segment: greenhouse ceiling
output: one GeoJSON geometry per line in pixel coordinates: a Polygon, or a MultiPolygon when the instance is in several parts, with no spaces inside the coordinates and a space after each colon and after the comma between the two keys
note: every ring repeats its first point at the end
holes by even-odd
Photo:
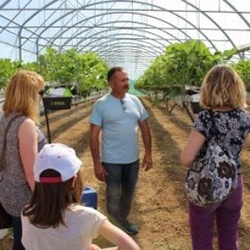
{"type": "Polygon", "coordinates": [[[76,48],[81,53],[91,50],[100,55],[110,66],[119,65],[125,67],[132,77],[136,77],[142,73],[158,55],[164,53],[166,46],[178,42],[182,42],[189,39],[199,39],[203,41],[212,53],[236,48],[239,53],[235,55],[234,60],[246,58],[250,55],[247,51],[250,47],[250,6],[246,0],[142,0],[135,1],[131,0],[102,1],[97,0],[0,0],[0,58],[9,58],[15,60],[36,61],[39,55],[43,53],[46,47],[53,47],[60,51],[76,48]]]}

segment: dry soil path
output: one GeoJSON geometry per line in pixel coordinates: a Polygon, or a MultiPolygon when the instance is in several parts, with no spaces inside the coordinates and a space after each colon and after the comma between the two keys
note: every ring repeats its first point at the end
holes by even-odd
{"type": "MultiPolygon", "coordinates": [[[[164,108],[153,106],[149,100],[144,98],[143,102],[150,114],[149,122],[152,131],[154,167],[149,172],[140,171],[139,181],[133,207],[130,218],[138,225],[140,232],[134,238],[143,250],[190,250],[190,238],[188,226],[187,205],[187,201],[184,190],[184,181],[186,170],[179,165],[179,156],[183,148],[192,125],[191,121],[187,114],[178,108],[174,109],[172,114],[169,116],[164,108]]],[[[93,167],[89,147],[89,126],[88,121],[93,102],[88,102],[66,110],[57,111],[49,114],[49,118],[52,138],[52,142],[60,142],[65,143],[75,148],[82,159],[85,167],[84,172],[84,179],[85,185],[89,185],[96,189],[98,193],[98,208],[101,212],[106,213],[104,205],[104,184],[96,180],[93,174],[93,167]]],[[[250,250],[250,162],[249,158],[250,148],[250,137],[242,154],[245,181],[244,192],[244,205],[240,222],[239,239],[240,250],[250,250]]],[[[109,246],[107,242],[102,239],[96,241],[103,246],[109,246]]],[[[42,128],[46,134],[45,120],[43,116],[42,121],[42,128]]],[[[143,146],[140,138],[141,150],[143,154],[143,146]]],[[[9,248],[3,249],[0,244],[0,249],[7,250],[9,248]]]]}

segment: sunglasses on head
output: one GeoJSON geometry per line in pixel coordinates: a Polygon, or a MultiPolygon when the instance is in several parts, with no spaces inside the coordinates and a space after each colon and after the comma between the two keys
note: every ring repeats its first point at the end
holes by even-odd
{"type": "Polygon", "coordinates": [[[126,108],[124,100],[120,100],[123,110],[126,111],[126,108]]]}
{"type": "Polygon", "coordinates": [[[45,90],[43,89],[41,90],[37,93],[41,96],[43,96],[45,92],[45,90]]]}

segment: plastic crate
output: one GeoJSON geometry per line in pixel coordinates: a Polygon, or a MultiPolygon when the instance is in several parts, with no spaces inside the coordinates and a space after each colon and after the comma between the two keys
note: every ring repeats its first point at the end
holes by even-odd
{"type": "Polygon", "coordinates": [[[71,107],[72,101],[72,97],[43,97],[43,104],[45,109],[49,110],[53,110],[70,109],[71,107]]]}
{"type": "Polygon", "coordinates": [[[84,206],[91,207],[95,209],[97,209],[97,194],[96,190],[95,190],[91,187],[88,186],[84,187],[84,188],[82,193],[81,202],[84,206]]]}

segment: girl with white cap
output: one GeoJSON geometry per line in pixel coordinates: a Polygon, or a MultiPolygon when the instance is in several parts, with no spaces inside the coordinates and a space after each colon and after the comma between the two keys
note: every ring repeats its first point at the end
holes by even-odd
{"type": "Polygon", "coordinates": [[[55,143],[45,145],[42,150],[38,154],[34,171],[35,181],[35,187],[33,195],[29,203],[24,209],[22,215],[22,223],[23,231],[22,242],[26,250],[37,250],[41,249],[46,250],[80,249],[91,250],[97,250],[102,249],[92,243],[92,239],[101,235],[116,246],[104,249],[139,250],[138,246],[132,238],[108,221],[106,217],[95,209],[89,207],[85,207],[79,204],[82,193],[82,182],[80,176],[80,167],[82,164],[81,160],[77,157],[74,149],[63,144],[55,143]]]}

